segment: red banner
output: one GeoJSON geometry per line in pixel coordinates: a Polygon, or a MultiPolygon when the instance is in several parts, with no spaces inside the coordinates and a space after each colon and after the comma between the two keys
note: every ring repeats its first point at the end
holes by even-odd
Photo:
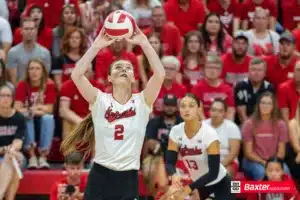
{"type": "Polygon", "coordinates": [[[296,188],[294,183],[291,181],[231,181],[231,193],[292,193],[296,192],[296,188]]]}

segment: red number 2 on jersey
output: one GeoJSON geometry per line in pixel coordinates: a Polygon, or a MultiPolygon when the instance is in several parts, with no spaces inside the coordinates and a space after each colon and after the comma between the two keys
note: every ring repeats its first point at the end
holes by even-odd
{"type": "Polygon", "coordinates": [[[192,160],[186,160],[187,164],[189,169],[198,170],[198,166],[196,161],[192,160]]]}
{"type": "Polygon", "coordinates": [[[115,125],[114,139],[117,140],[123,140],[124,138],[124,134],[123,136],[124,130],[124,126],[122,125],[115,125]]]}

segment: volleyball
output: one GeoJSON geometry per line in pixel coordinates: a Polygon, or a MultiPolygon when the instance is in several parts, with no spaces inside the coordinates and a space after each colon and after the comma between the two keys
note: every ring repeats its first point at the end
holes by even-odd
{"type": "Polygon", "coordinates": [[[123,10],[118,10],[109,14],[105,20],[104,25],[105,32],[110,38],[120,40],[124,38],[130,38],[133,34],[135,31],[136,24],[134,19],[132,15],[129,13],[123,10]]]}

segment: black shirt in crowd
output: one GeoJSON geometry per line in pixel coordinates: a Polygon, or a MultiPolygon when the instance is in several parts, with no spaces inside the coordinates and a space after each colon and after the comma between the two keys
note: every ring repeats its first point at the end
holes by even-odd
{"type": "Polygon", "coordinates": [[[15,112],[16,113],[12,116],[10,117],[1,117],[0,115],[0,147],[10,145],[13,141],[15,139],[19,139],[24,140],[25,136],[26,128],[26,120],[24,116],[20,113],[19,112],[15,112]]]}
{"type": "Polygon", "coordinates": [[[246,106],[247,113],[246,111],[247,116],[250,116],[254,111],[257,100],[259,96],[263,93],[268,91],[274,93],[275,93],[274,87],[267,81],[263,81],[263,82],[260,87],[257,91],[254,91],[251,81],[248,79],[244,79],[244,80],[238,83],[235,88],[234,91],[235,100],[236,106],[246,106]]]}
{"type": "Polygon", "coordinates": [[[182,118],[180,116],[176,116],[176,120],[175,124],[166,124],[163,116],[159,116],[150,120],[147,126],[146,133],[147,140],[148,139],[154,139],[158,140],[161,144],[161,148],[163,152],[163,153],[167,150],[168,144],[169,135],[170,131],[173,126],[178,124],[182,122],[182,118]]]}

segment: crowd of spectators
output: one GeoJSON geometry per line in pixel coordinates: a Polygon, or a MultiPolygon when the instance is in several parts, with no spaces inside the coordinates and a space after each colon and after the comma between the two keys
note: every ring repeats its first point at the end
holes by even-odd
{"type": "MultiPolygon", "coordinates": [[[[86,51],[101,29],[106,16],[112,11],[123,9],[131,13],[161,59],[166,71],[166,77],[155,105],[147,128],[143,158],[156,149],[156,144],[160,144],[163,151],[167,148],[169,130],[181,121],[177,108],[177,103],[188,91],[194,94],[202,101],[203,111],[201,119],[215,128],[220,136],[221,146],[221,161],[232,176],[242,170],[249,179],[260,180],[265,176],[265,166],[269,158],[274,157],[284,160],[284,172],[300,184],[300,108],[299,104],[300,80],[300,0],[294,0],[110,0],[0,0],[0,189],[0,198],[14,199],[18,186],[19,179],[14,172],[12,157],[18,160],[23,169],[48,169],[52,167],[47,160],[54,137],[63,140],[89,113],[89,107],[70,78],[71,73],[76,63],[86,51]]],[[[107,79],[110,65],[118,59],[130,60],[134,67],[136,81],[133,86],[135,92],[142,91],[152,73],[150,64],[138,46],[127,45],[125,41],[117,41],[107,48],[99,52],[86,75],[94,86],[106,92],[111,92],[111,86],[107,79]]],[[[73,154],[66,158],[66,168],[74,165],[81,169],[78,160],[80,155],[73,154]]],[[[82,195],[77,187],[77,195],[82,195]]]]}

